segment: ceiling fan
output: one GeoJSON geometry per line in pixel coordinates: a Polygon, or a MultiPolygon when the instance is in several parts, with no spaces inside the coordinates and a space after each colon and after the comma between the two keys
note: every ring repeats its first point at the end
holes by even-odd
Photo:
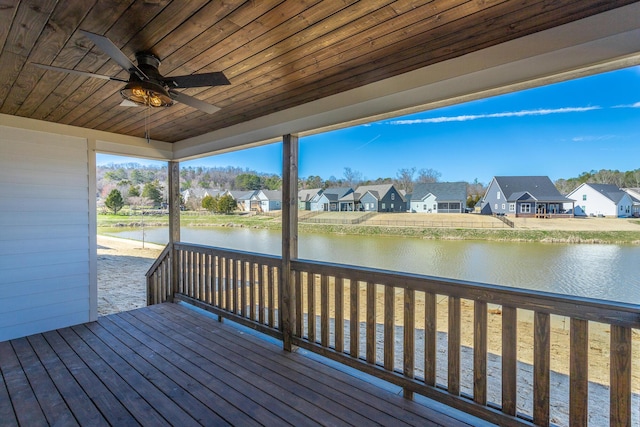
{"type": "Polygon", "coordinates": [[[157,71],[161,61],[153,54],[146,52],[136,53],[137,66],[107,37],[82,30],[78,30],[130,74],[128,80],[98,74],[34,63],[38,67],[50,70],[127,83],[120,92],[125,101],[120,105],[140,105],[152,107],[165,107],[173,105],[174,101],[179,102],[207,113],[212,114],[219,110],[220,108],[191,96],[182,93],[174,89],[227,85],[231,84],[223,72],[216,72],[168,77],[163,76],[157,71]]]}

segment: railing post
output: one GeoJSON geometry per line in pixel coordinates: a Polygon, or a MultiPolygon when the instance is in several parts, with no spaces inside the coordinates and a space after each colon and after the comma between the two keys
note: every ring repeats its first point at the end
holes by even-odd
{"type": "Polygon", "coordinates": [[[169,243],[171,247],[170,251],[171,279],[171,296],[170,301],[173,301],[173,296],[177,291],[179,277],[178,258],[175,252],[175,248],[174,244],[180,241],[180,194],[179,189],[180,173],[179,162],[171,161],[168,164],[168,200],[169,222],[169,243]]]}
{"type": "Polygon", "coordinates": [[[280,292],[279,323],[279,327],[283,334],[283,346],[286,351],[292,351],[292,326],[295,322],[294,300],[295,296],[293,271],[291,269],[291,260],[298,258],[298,208],[297,204],[298,184],[298,137],[288,134],[283,137],[283,155],[282,232],[282,267],[280,276],[281,284],[278,288],[280,292]]]}

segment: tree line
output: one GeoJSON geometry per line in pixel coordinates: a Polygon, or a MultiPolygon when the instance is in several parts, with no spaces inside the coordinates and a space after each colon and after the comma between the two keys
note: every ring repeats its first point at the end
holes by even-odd
{"type": "MultiPolygon", "coordinates": [[[[167,168],[159,166],[145,166],[135,163],[113,165],[97,166],[97,184],[99,194],[106,204],[109,195],[115,190],[120,194],[121,202],[115,194],[109,203],[115,206],[128,204],[134,207],[152,205],[156,207],[167,201],[167,168]]],[[[261,173],[247,168],[229,167],[182,167],[180,173],[180,191],[194,188],[228,190],[280,190],[282,186],[282,178],[274,174],[261,173]]],[[[320,176],[314,175],[299,178],[298,189],[305,189],[348,187],[355,188],[361,185],[392,184],[409,195],[416,184],[422,183],[439,182],[442,175],[439,171],[429,168],[418,169],[415,167],[398,169],[394,176],[365,179],[360,171],[345,166],[342,177],[330,176],[326,179],[320,176]]],[[[594,183],[613,184],[619,187],[640,187],[640,169],[625,171],[603,169],[598,171],[584,172],[577,177],[557,179],[554,183],[560,192],[566,195],[583,183],[594,183]]],[[[467,206],[472,207],[483,197],[488,184],[475,180],[467,182],[467,206]]],[[[219,211],[217,199],[215,202],[207,201],[208,206],[191,206],[191,208],[203,207],[213,211],[219,211]]],[[[225,200],[223,212],[227,210],[228,202],[225,200]]]]}

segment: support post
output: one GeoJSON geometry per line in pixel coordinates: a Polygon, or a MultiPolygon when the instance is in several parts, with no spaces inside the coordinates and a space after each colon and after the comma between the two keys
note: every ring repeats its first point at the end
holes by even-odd
{"type": "Polygon", "coordinates": [[[285,351],[292,351],[292,326],[295,322],[294,300],[295,302],[294,274],[291,268],[291,260],[298,258],[298,202],[297,198],[298,190],[298,136],[289,134],[283,137],[283,157],[282,212],[282,261],[280,295],[279,324],[283,334],[283,346],[285,351]]]}
{"type": "Polygon", "coordinates": [[[171,245],[171,293],[173,297],[178,288],[179,273],[178,264],[178,258],[173,247],[174,244],[180,241],[180,171],[179,162],[171,161],[168,164],[168,200],[169,222],[169,245],[171,245]]]}

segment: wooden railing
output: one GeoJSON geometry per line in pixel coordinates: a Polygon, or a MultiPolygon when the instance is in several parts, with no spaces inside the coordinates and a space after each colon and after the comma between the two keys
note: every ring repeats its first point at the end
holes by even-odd
{"type": "MultiPolygon", "coordinates": [[[[588,407],[591,384],[601,382],[609,395],[609,411],[604,417],[612,426],[631,425],[633,388],[632,381],[632,346],[637,345],[640,332],[640,306],[374,269],[302,260],[292,260],[291,319],[292,343],[401,386],[408,399],[418,393],[501,425],[549,425],[557,421],[549,402],[563,400],[568,408],[567,425],[586,426],[593,412],[604,408],[588,407]],[[590,334],[600,330],[610,335],[610,346],[602,351],[610,368],[610,379],[589,375],[590,360],[593,356],[590,334]],[[552,341],[554,346],[565,346],[570,349],[566,368],[560,367],[551,357],[552,341]],[[551,379],[558,375],[567,379],[567,397],[558,385],[551,386],[551,379]],[[558,323],[571,332],[564,335],[556,333],[558,323]],[[530,371],[528,380],[522,381],[523,371],[530,371]],[[522,394],[533,396],[529,402],[523,402],[522,394]]],[[[282,336],[279,303],[281,258],[179,243],[174,246],[173,255],[176,259],[178,282],[174,284],[174,297],[278,337],[282,336]]],[[[162,286],[165,279],[151,281],[150,293],[164,295],[152,286],[162,286]]]]}

